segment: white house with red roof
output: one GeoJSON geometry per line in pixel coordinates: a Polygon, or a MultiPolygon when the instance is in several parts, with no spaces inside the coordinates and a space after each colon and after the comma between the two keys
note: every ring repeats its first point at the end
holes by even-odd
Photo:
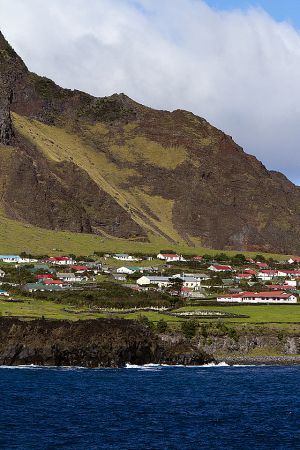
{"type": "Polygon", "coordinates": [[[157,259],[165,260],[167,262],[186,261],[185,260],[182,256],[175,253],[160,253],[157,255],[157,259]]]}
{"type": "Polygon", "coordinates": [[[290,303],[294,304],[297,303],[297,297],[293,294],[282,291],[278,291],[274,290],[275,291],[257,292],[241,292],[236,294],[224,295],[218,297],[217,300],[218,302],[249,303],[268,303],[283,304],[290,303]]]}
{"type": "Polygon", "coordinates": [[[246,281],[251,280],[251,279],[253,275],[249,273],[240,273],[235,276],[235,279],[239,281],[246,280],[246,281]]]}
{"type": "Polygon", "coordinates": [[[43,279],[42,282],[45,286],[54,286],[65,287],[69,284],[61,280],[43,279]]]}
{"type": "Polygon", "coordinates": [[[36,279],[42,281],[46,279],[53,279],[54,275],[52,274],[37,274],[33,277],[36,279]]]}
{"type": "Polygon", "coordinates": [[[54,265],[63,266],[68,265],[72,265],[74,264],[74,260],[70,257],[66,256],[53,256],[48,259],[47,262],[52,264],[54,265]]]}
{"type": "Polygon", "coordinates": [[[263,270],[262,270],[257,274],[257,278],[258,278],[263,281],[269,281],[278,276],[279,276],[279,274],[277,270],[267,269],[263,270]]]}
{"type": "Polygon", "coordinates": [[[209,270],[216,272],[229,272],[233,270],[231,265],[212,265],[208,267],[208,271],[209,270]]]}
{"type": "Polygon", "coordinates": [[[299,277],[300,275],[300,268],[298,271],[297,269],[293,270],[280,269],[279,271],[278,269],[278,276],[281,277],[299,277]]]}

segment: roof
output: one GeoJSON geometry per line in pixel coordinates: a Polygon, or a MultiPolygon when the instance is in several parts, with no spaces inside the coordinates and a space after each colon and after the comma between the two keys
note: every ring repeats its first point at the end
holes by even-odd
{"type": "Polygon", "coordinates": [[[43,284],[46,285],[60,285],[64,284],[64,282],[60,280],[50,280],[47,279],[43,281],[43,284]]]}
{"type": "Polygon", "coordinates": [[[191,259],[196,260],[202,260],[203,258],[203,256],[195,256],[191,259]]]}
{"type": "Polygon", "coordinates": [[[30,290],[50,290],[61,289],[59,286],[55,285],[46,285],[42,283],[27,283],[24,287],[25,289],[30,290]]]}
{"type": "Polygon", "coordinates": [[[90,269],[86,266],[80,266],[72,265],[74,266],[70,266],[70,268],[76,271],[86,271],[90,269]]]}
{"type": "Polygon", "coordinates": [[[289,298],[290,296],[291,295],[287,293],[282,291],[279,291],[275,293],[272,291],[267,291],[265,292],[257,292],[259,293],[253,292],[247,292],[243,293],[242,297],[245,298],[249,297],[260,298],[272,298],[276,297],[285,298],[289,298]]]}
{"type": "Polygon", "coordinates": [[[267,274],[277,274],[278,272],[278,270],[266,269],[264,269],[260,271],[260,273],[267,274]]]}
{"type": "Polygon", "coordinates": [[[180,276],[179,278],[184,281],[187,282],[196,282],[199,280],[193,276],[185,275],[184,276],[180,276]]]}
{"type": "Polygon", "coordinates": [[[165,281],[170,282],[169,277],[163,276],[144,276],[140,278],[148,278],[150,282],[155,282],[153,281],[161,282],[159,281],[164,282],[162,281],[167,282],[165,281]]]}
{"type": "Polygon", "coordinates": [[[256,262],[256,265],[260,267],[264,267],[267,268],[268,266],[268,264],[266,263],[260,262],[256,262]]]}
{"type": "Polygon", "coordinates": [[[51,274],[36,274],[35,277],[37,279],[52,279],[53,277],[53,275],[51,274]]]}
{"type": "Polygon", "coordinates": [[[20,256],[18,255],[0,255],[0,259],[20,259],[20,256]]]}
{"type": "Polygon", "coordinates": [[[72,258],[67,256],[55,256],[51,257],[47,260],[50,261],[67,261],[72,260],[72,258]]]}
{"type": "Polygon", "coordinates": [[[114,254],[114,257],[127,257],[130,255],[126,254],[114,254]]]}
{"type": "Polygon", "coordinates": [[[296,290],[297,288],[295,286],[285,285],[268,285],[268,288],[276,290],[296,290]]]}
{"type": "Polygon", "coordinates": [[[228,298],[275,298],[273,297],[280,298],[288,298],[292,295],[282,291],[275,292],[273,291],[266,291],[264,292],[241,292],[236,294],[228,295],[223,295],[219,297],[228,298]]]}
{"type": "Polygon", "coordinates": [[[256,273],[256,270],[250,269],[244,269],[244,273],[251,274],[252,275],[256,275],[257,271],[256,273]]]}
{"type": "Polygon", "coordinates": [[[217,265],[213,264],[212,267],[217,268],[215,269],[222,270],[231,271],[232,269],[233,268],[229,265],[217,265]]]}
{"type": "Polygon", "coordinates": [[[165,253],[161,253],[162,256],[167,257],[179,257],[179,255],[175,253],[169,253],[171,254],[165,253]]]}

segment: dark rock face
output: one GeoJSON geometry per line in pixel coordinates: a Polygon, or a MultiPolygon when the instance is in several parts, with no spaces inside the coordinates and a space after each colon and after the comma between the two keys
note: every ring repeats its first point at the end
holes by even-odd
{"type": "Polygon", "coordinates": [[[103,319],[77,322],[38,320],[28,322],[7,318],[0,318],[0,365],[25,365],[29,364],[51,366],[115,367],[121,367],[128,363],[140,365],[151,363],[158,363],[200,365],[213,361],[209,355],[187,344],[185,346],[167,345],[140,323],[134,321],[115,319],[103,319]]]}
{"type": "Polygon", "coordinates": [[[27,71],[26,67],[22,61],[4,38],[0,31],[0,144],[9,145],[12,143],[13,134],[13,130],[10,113],[11,104],[13,100],[16,85],[27,71]]]}
{"type": "MultiPolygon", "coordinates": [[[[180,238],[190,244],[194,238],[200,239],[203,245],[211,248],[296,253],[300,252],[300,188],[294,185],[281,174],[267,170],[256,158],[245,153],[232,139],[203,119],[185,111],[158,111],[138,104],[122,93],[98,99],[84,93],[60,88],[52,81],[29,72],[25,65],[0,33],[0,144],[13,146],[16,150],[9,173],[1,173],[1,147],[0,152],[0,174],[6,177],[4,192],[0,192],[1,206],[8,217],[45,228],[102,234],[118,237],[147,240],[149,230],[172,243],[180,238]],[[117,176],[107,175],[106,186],[96,183],[86,168],[78,167],[72,159],[58,163],[46,157],[40,149],[12,127],[11,112],[40,123],[70,131],[89,147],[105,156],[114,167],[114,173],[126,174],[125,180],[115,185],[117,176]],[[154,163],[150,157],[146,163],[143,157],[146,145],[155,153],[155,145],[161,149],[161,159],[171,160],[179,147],[184,153],[184,158],[174,165],[154,163]],[[106,134],[88,133],[89,127],[100,123],[106,130],[106,134]],[[139,144],[137,154],[131,150],[135,139],[139,144]],[[171,205],[165,226],[165,204],[171,205]],[[120,154],[111,152],[112,147],[119,148],[120,154]],[[126,147],[125,159],[121,149],[122,145],[126,147]],[[18,188],[17,180],[22,180],[22,189],[18,188]],[[155,212],[155,202],[159,205],[155,212]]],[[[96,167],[101,176],[103,167],[96,167]]]]}

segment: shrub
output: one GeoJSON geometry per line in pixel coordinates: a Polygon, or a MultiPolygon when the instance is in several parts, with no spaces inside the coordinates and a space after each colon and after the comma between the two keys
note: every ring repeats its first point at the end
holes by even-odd
{"type": "Polygon", "coordinates": [[[185,337],[190,338],[194,337],[196,335],[197,327],[198,325],[196,320],[194,319],[190,319],[192,320],[187,320],[181,323],[181,330],[185,337]]]}
{"type": "Polygon", "coordinates": [[[164,333],[168,330],[168,326],[167,322],[163,319],[162,319],[157,322],[157,324],[156,329],[158,333],[164,333]]]}

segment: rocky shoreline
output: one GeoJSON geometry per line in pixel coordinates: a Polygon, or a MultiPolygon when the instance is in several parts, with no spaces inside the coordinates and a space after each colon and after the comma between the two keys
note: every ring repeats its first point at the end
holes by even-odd
{"type": "Polygon", "coordinates": [[[242,356],[234,356],[230,355],[228,356],[220,357],[216,359],[218,363],[224,362],[229,365],[239,365],[241,366],[246,365],[261,366],[259,365],[270,366],[285,366],[300,365],[300,355],[286,355],[270,356],[266,355],[258,356],[250,356],[246,355],[242,356]]]}
{"type": "Polygon", "coordinates": [[[78,321],[56,320],[47,320],[43,319],[26,321],[16,318],[0,317],[0,365],[14,366],[21,365],[55,366],[106,367],[123,367],[127,364],[139,365],[152,364],[185,365],[201,365],[224,362],[229,365],[300,365],[300,354],[299,350],[300,340],[300,335],[280,337],[271,333],[267,335],[248,333],[237,337],[223,336],[213,336],[188,339],[179,334],[156,334],[148,327],[139,321],[123,319],[98,319],[78,321]],[[252,354],[259,349],[259,355],[252,354]]]}
{"type": "Polygon", "coordinates": [[[184,340],[177,342],[167,342],[161,339],[146,326],[137,321],[121,319],[99,319],[73,322],[61,320],[45,320],[45,319],[26,321],[13,318],[0,318],[0,365],[77,366],[94,368],[95,367],[123,367],[127,364],[143,365],[151,363],[158,364],[181,365],[203,365],[214,361],[213,357],[195,346],[191,342],[184,340]]]}

